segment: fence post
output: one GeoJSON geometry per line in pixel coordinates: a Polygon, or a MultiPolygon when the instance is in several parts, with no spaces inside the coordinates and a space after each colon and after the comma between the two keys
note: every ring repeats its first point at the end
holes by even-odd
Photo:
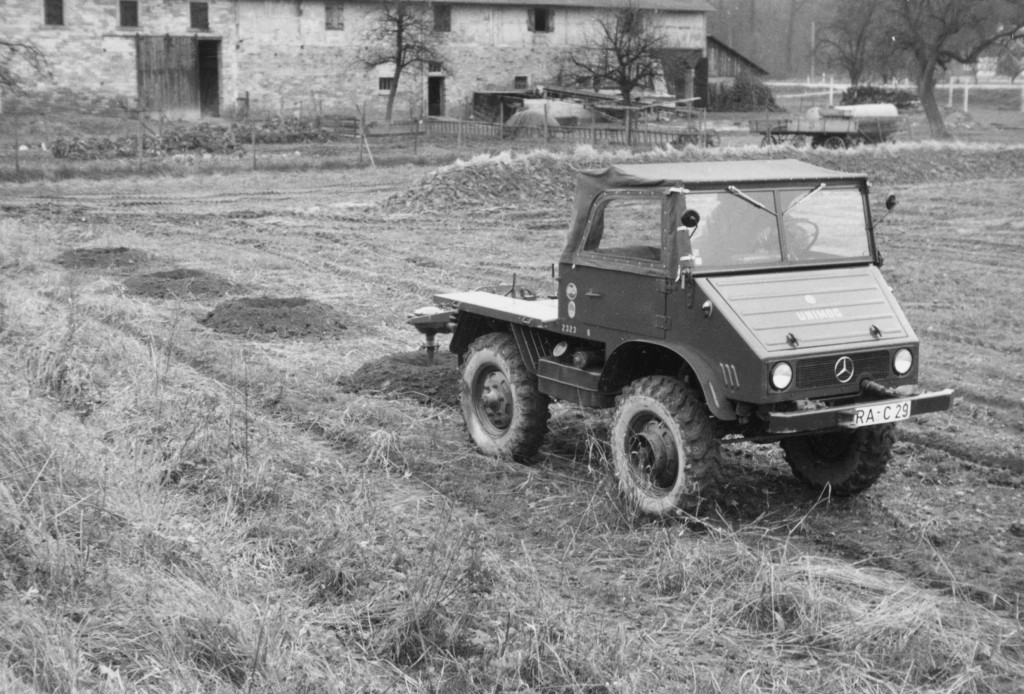
{"type": "Polygon", "coordinates": [[[13,114],[15,142],[14,146],[15,154],[15,173],[20,175],[20,124],[18,114],[13,114]]]}
{"type": "Polygon", "coordinates": [[[948,90],[948,100],[947,107],[952,110],[953,104],[953,89],[954,81],[951,75],[949,79],[948,90]]]}
{"type": "Polygon", "coordinates": [[[631,111],[627,103],[625,113],[625,143],[627,147],[632,147],[632,124],[631,111]]]}
{"type": "Polygon", "coordinates": [[[247,94],[247,117],[250,133],[250,142],[252,153],[252,167],[255,171],[257,167],[256,142],[255,126],[252,117],[251,108],[248,99],[248,91],[247,94]]]}
{"type": "Polygon", "coordinates": [[[968,112],[969,98],[969,88],[970,88],[969,84],[965,84],[964,88],[963,97],[963,110],[966,114],[968,112]]]}
{"type": "Polygon", "coordinates": [[[144,142],[144,124],[143,119],[144,117],[143,110],[140,106],[137,111],[138,128],[137,139],[138,150],[137,151],[137,166],[140,171],[142,167],[144,142]]]}
{"type": "MultiPolygon", "coordinates": [[[[499,100],[499,136],[502,141],[504,140],[504,104],[503,100],[499,100]]],[[[1024,110],[1024,97],[1022,97],[1022,110],[1024,110]]]]}

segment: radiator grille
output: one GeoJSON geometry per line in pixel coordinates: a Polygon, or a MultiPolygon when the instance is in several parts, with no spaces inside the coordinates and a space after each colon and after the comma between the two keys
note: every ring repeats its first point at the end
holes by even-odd
{"type": "MultiPolygon", "coordinates": [[[[796,387],[801,389],[834,386],[840,384],[835,374],[835,366],[837,361],[842,355],[825,356],[799,361],[796,366],[796,387]]],[[[882,379],[890,377],[890,357],[887,351],[873,352],[849,355],[854,361],[854,374],[849,383],[855,384],[867,377],[875,379],[882,379]]]]}

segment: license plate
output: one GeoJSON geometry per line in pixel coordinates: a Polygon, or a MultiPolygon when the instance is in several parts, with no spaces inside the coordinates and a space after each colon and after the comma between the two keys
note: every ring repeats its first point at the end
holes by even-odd
{"type": "Polygon", "coordinates": [[[859,427],[890,423],[908,419],[911,413],[911,400],[888,401],[882,404],[855,408],[852,420],[847,426],[859,427]]]}

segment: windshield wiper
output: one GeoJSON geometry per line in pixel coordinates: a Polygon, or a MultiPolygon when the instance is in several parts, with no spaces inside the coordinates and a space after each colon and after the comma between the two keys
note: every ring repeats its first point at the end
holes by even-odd
{"type": "Polygon", "coordinates": [[[727,186],[727,191],[734,195],[763,210],[774,216],[775,214],[772,210],[756,200],[752,198],[734,186],[727,186]]]}
{"type": "Polygon", "coordinates": [[[826,187],[826,183],[820,183],[817,187],[793,201],[782,213],[784,215],[794,208],[798,205],[801,204],[812,196],[826,187]]]}

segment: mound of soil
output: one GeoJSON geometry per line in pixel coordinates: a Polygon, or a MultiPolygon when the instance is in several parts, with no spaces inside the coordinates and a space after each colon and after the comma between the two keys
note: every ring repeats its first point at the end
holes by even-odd
{"type": "Polygon", "coordinates": [[[219,297],[232,293],[240,293],[244,287],[211,273],[195,269],[177,268],[172,270],[131,277],[123,283],[128,291],[137,295],[161,299],[182,298],[219,297]]]}
{"type": "Polygon", "coordinates": [[[859,146],[847,150],[776,148],[766,148],[753,152],[746,148],[723,150],[679,151],[671,149],[637,153],[629,157],[595,161],[546,154],[532,154],[517,158],[501,156],[442,167],[428,174],[409,190],[394,194],[379,204],[384,211],[410,212],[472,207],[542,207],[567,208],[571,205],[577,172],[582,169],[599,169],[613,163],[636,163],[678,161],[709,161],[793,158],[834,170],[869,174],[873,183],[888,186],[936,181],[1018,178],[1024,175],[1024,159],[1019,148],[997,148],[932,144],[894,148],[887,146],[859,146]]]}
{"type": "Polygon", "coordinates": [[[220,332],[257,338],[262,337],[292,338],[311,337],[323,338],[336,335],[347,329],[340,314],[327,304],[299,297],[280,298],[261,296],[229,300],[218,305],[200,322],[207,327],[220,332]]]}
{"type": "Polygon", "coordinates": [[[53,262],[63,266],[78,269],[106,269],[137,266],[152,260],[150,255],[142,251],[125,247],[91,247],[65,250],[53,262]]]}
{"type": "Polygon", "coordinates": [[[439,406],[458,407],[460,398],[459,375],[456,356],[449,351],[438,351],[435,355],[433,364],[428,364],[425,351],[390,354],[378,360],[365,363],[351,375],[340,377],[336,383],[344,392],[373,394],[391,398],[410,398],[425,404],[439,406]]]}

